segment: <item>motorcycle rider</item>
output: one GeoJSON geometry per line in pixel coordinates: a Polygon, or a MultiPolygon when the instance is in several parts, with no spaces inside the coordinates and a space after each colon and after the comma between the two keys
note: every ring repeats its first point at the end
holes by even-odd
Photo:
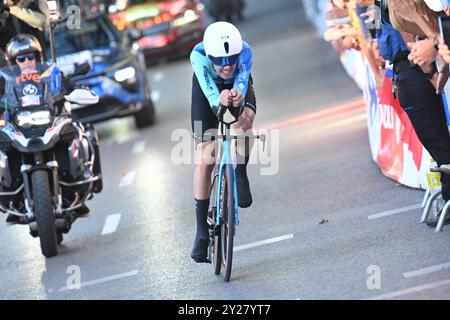
{"type": "MultiPolygon", "coordinates": [[[[20,68],[21,74],[38,73],[44,72],[46,70],[39,70],[38,62],[43,63],[43,50],[37,38],[32,35],[26,34],[19,34],[11,39],[6,46],[6,57],[11,65],[16,65],[20,68]]],[[[84,205],[76,210],[76,214],[79,216],[87,215],[89,212],[89,208],[85,205],[84,205]]],[[[63,87],[67,91],[71,89],[72,86],[69,80],[63,77],[62,81],[63,87]]],[[[9,223],[15,223],[19,218],[15,215],[9,214],[6,220],[9,223]]],[[[6,205],[0,199],[0,211],[5,212],[6,205]]],[[[99,159],[97,153],[95,158],[99,159]]],[[[0,190],[3,188],[0,184],[0,190]]],[[[3,80],[1,77],[0,81],[3,80]]]]}

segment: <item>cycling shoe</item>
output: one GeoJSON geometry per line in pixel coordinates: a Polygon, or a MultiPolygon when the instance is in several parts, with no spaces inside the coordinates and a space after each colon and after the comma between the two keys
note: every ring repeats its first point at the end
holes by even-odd
{"type": "Polygon", "coordinates": [[[208,239],[203,239],[199,238],[201,239],[196,239],[194,243],[194,248],[193,248],[191,253],[191,257],[195,262],[200,263],[211,263],[209,259],[207,258],[208,244],[208,239]]]}

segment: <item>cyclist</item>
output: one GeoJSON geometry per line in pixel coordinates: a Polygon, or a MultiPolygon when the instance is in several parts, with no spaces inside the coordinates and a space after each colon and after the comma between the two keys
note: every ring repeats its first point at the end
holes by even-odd
{"type": "MultiPolygon", "coordinates": [[[[197,226],[197,231],[191,256],[196,262],[207,262],[208,234],[207,216],[209,205],[209,194],[211,186],[211,174],[214,167],[215,151],[215,141],[204,141],[203,134],[208,130],[217,129],[218,125],[217,113],[219,105],[230,106],[233,114],[238,120],[234,127],[237,133],[242,133],[252,128],[256,110],[256,102],[251,74],[253,59],[253,53],[249,45],[243,40],[239,31],[233,24],[226,22],[216,22],[207,27],[204,36],[203,41],[195,46],[190,56],[191,64],[194,70],[192,90],[191,121],[194,138],[197,144],[197,162],[194,169],[193,188],[197,226]]],[[[244,144],[238,143],[238,156],[236,169],[238,200],[238,205],[243,208],[249,207],[253,202],[246,170],[251,147],[247,138],[244,144]]]]}

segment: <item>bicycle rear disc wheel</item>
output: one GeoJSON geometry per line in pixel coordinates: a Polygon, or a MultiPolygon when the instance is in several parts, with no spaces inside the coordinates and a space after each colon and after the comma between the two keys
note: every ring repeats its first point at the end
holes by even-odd
{"type": "Polygon", "coordinates": [[[234,239],[235,221],[234,185],[234,179],[233,168],[231,165],[227,165],[223,177],[220,199],[221,203],[221,247],[222,271],[225,281],[229,283],[232,268],[233,252],[234,239]]]}

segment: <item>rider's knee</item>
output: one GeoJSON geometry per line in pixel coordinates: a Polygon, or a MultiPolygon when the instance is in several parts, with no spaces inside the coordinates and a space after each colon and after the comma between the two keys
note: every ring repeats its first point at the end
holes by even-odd
{"type": "Polygon", "coordinates": [[[209,142],[205,142],[198,144],[197,149],[197,155],[196,164],[199,169],[204,170],[210,170],[214,167],[215,159],[215,149],[216,143],[213,141],[207,141],[209,142]]]}

